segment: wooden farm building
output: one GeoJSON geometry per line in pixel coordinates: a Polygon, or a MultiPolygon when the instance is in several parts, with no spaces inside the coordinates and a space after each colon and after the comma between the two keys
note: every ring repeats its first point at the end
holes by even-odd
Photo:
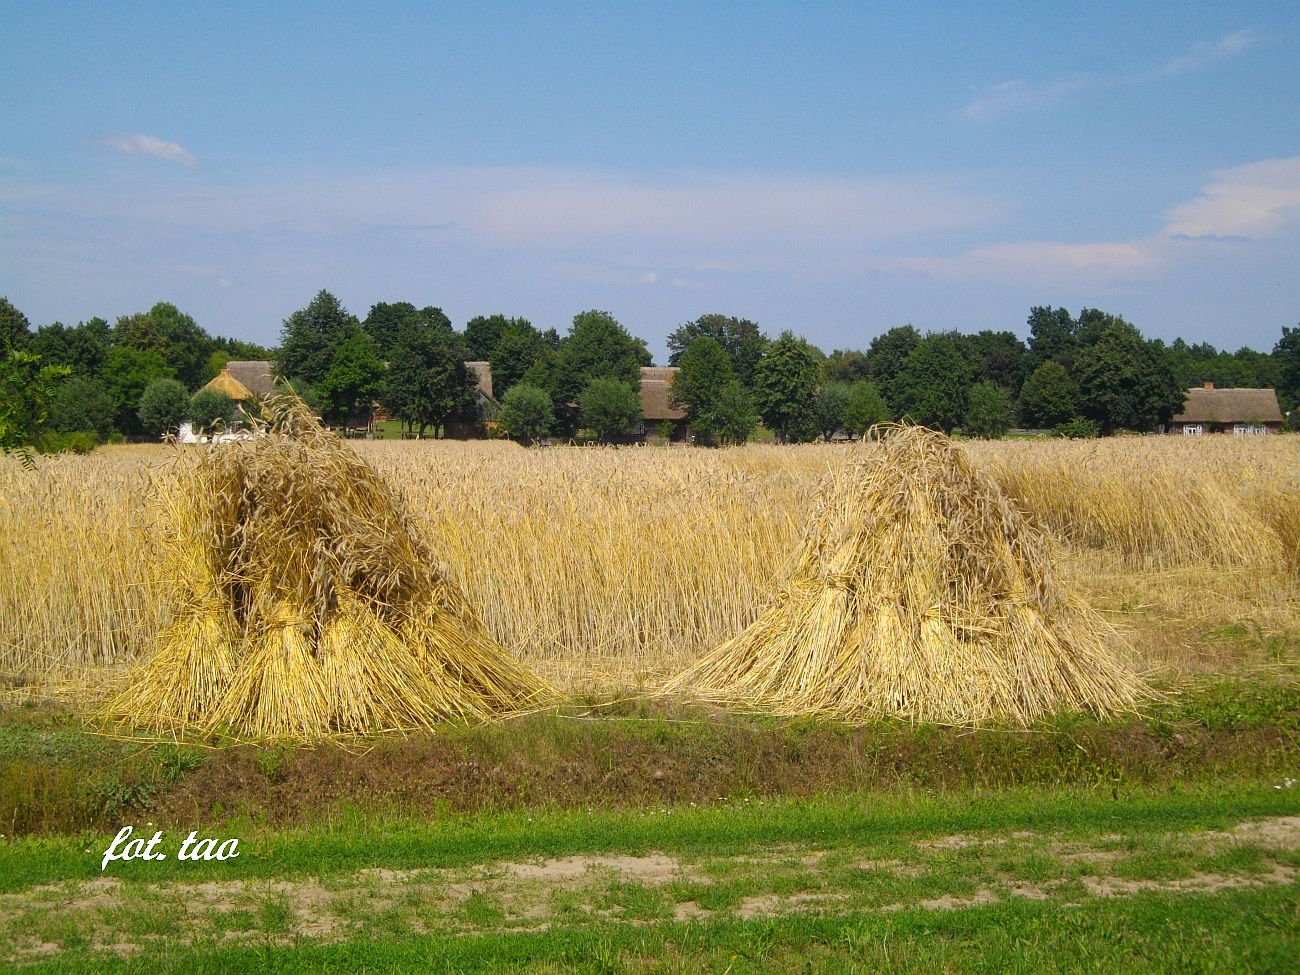
{"type": "Polygon", "coordinates": [[[1238,388],[1215,388],[1213,383],[1206,382],[1203,387],[1188,390],[1183,410],[1171,420],[1167,431],[1174,435],[1197,436],[1214,433],[1226,433],[1238,435],[1262,435],[1280,432],[1282,416],[1274,389],[1238,388]]]}
{"type": "Polygon", "coordinates": [[[643,419],[640,434],[644,436],[658,436],[666,423],[671,426],[671,440],[678,441],[687,439],[689,435],[685,411],[672,405],[670,399],[670,387],[679,367],[641,367],[639,395],[643,419]]]}

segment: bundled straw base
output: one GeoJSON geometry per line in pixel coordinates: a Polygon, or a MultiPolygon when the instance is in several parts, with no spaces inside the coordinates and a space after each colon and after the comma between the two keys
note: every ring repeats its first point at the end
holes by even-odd
{"type": "Polygon", "coordinates": [[[1134,708],[1148,692],[1114,654],[1115,632],[1056,580],[1047,541],[1032,529],[989,477],[975,470],[948,438],[923,428],[901,427],[888,430],[879,453],[850,467],[830,490],[787,582],[756,622],[672,681],[667,688],[726,705],[786,714],[823,714],[857,722],[885,716],[954,724],[1006,721],[1022,725],[1052,711],[1085,710],[1102,716],[1134,708]]]}
{"type": "Polygon", "coordinates": [[[177,617],[125,691],[109,703],[104,714],[156,730],[299,740],[430,726],[445,720],[482,720],[542,703],[553,692],[505,653],[442,570],[405,515],[396,496],[350,448],[320,428],[296,396],[280,396],[268,403],[266,432],[249,442],[213,446],[195,455],[181,455],[158,493],[179,602],[177,617]]]}

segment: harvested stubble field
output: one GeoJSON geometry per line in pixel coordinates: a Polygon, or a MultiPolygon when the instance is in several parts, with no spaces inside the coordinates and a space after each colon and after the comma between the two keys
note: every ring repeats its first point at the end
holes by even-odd
{"type": "MultiPolygon", "coordinates": [[[[570,693],[609,693],[648,687],[753,623],[796,549],[827,481],[843,476],[847,461],[877,446],[757,446],[717,451],[665,448],[527,450],[500,442],[374,442],[357,447],[403,495],[433,550],[506,648],[570,693]]],[[[1065,575],[1129,635],[1137,669],[1183,675],[1278,661],[1292,653],[1300,619],[1300,437],[1282,436],[1262,440],[1138,438],[1083,442],[1005,442],[962,445],[1030,517],[1054,536],[1065,575]]],[[[7,459],[0,466],[0,670],[8,687],[91,697],[166,624],[179,601],[158,571],[160,536],[143,499],[168,454],[167,447],[105,448],[88,457],[44,458],[34,473],[7,459]]]]}

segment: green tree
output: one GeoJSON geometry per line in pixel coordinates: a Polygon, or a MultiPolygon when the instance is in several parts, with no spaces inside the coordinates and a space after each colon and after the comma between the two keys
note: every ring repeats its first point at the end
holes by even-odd
{"type": "Polygon", "coordinates": [[[409,429],[422,438],[429,427],[440,431],[453,416],[470,414],[476,406],[476,376],[465,366],[463,339],[452,330],[449,322],[445,325],[438,319],[416,315],[408,317],[399,329],[394,344],[394,355],[380,390],[380,402],[409,429]]]}
{"type": "Polygon", "coordinates": [[[217,390],[204,388],[197,391],[190,400],[188,417],[198,430],[211,431],[221,426],[230,426],[237,416],[236,404],[227,395],[217,390]]]}
{"type": "Polygon", "coordinates": [[[155,379],[175,379],[175,371],[167,365],[160,354],[155,349],[143,349],[127,346],[116,346],[111,348],[105,360],[101,376],[115,405],[114,425],[123,433],[136,434],[143,432],[137,411],[144,389],[155,379]]]}
{"type": "Polygon", "coordinates": [[[978,382],[969,390],[967,411],[962,426],[966,435],[986,439],[1001,439],[1012,426],[1012,412],[1010,396],[1006,390],[989,382],[978,382]]]}
{"type": "Polygon", "coordinates": [[[832,351],[823,364],[824,377],[827,381],[851,383],[867,379],[870,375],[869,362],[866,353],[858,350],[837,350],[832,351]]]}
{"type": "Polygon", "coordinates": [[[754,397],[757,408],[764,422],[782,441],[791,442],[811,441],[816,435],[815,402],[821,372],[815,353],[809,344],[786,329],[769,347],[755,372],[754,397]]]}
{"type": "Polygon", "coordinates": [[[641,366],[649,366],[652,360],[643,340],[635,338],[607,312],[592,310],[576,315],[570,332],[561,342],[555,362],[551,390],[553,401],[559,405],[574,401],[596,379],[618,380],[634,389],[639,386],[641,366]]]}
{"type": "Polygon", "coordinates": [[[513,333],[527,333],[538,334],[529,321],[523,318],[509,318],[501,314],[496,314],[489,316],[477,316],[467,322],[464,333],[467,356],[470,360],[491,362],[499,345],[506,335],[513,333]]]}
{"type": "Polygon", "coordinates": [[[895,412],[915,423],[949,432],[960,423],[966,413],[969,388],[972,384],[972,368],[958,340],[950,333],[928,335],[908,354],[894,380],[896,402],[891,402],[895,412]]]}
{"type": "Polygon", "coordinates": [[[60,433],[92,431],[101,442],[105,441],[112,431],[116,405],[101,380],[94,376],[73,374],[54,389],[48,404],[49,421],[54,430],[60,433]]]}
{"type": "Polygon", "coordinates": [[[1076,355],[1075,368],[1078,381],[1080,413],[1097,424],[1101,432],[1108,435],[1121,428],[1142,431],[1152,430],[1157,424],[1165,423],[1182,408],[1186,393],[1178,384],[1163,344],[1158,341],[1145,341],[1138,330],[1129,323],[1118,320],[1108,325],[1093,346],[1082,350],[1076,355]]]}
{"type": "Polygon", "coordinates": [[[5,297],[0,297],[0,351],[7,348],[26,349],[31,338],[30,322],[25,314],[18,309],[5,297]]]}
{"type": "Polygon", "coordinates": [[[1063,306],[1053,309],[1049,306],[1032,306],[1027,321],[1030,333],[1025,368],[1027,372],[1031,372],[1044,362],[1051,360],[1059,362],[1069,367],[1077,343],[1076,339],[1077,323],[1063,306]]]}
{"type": "Polygon", "coordinates": [[[371,336],[377,355],[384,361],[391,362],[395,357],[399,331],[405,322],[413,317],[428,325],[452,331],[452,324],[441,308],[430,306],[419,308],[408,302],[379,303],[372,306],[361,328],[371,336]]]}
{"type": "Polygon", "coordinates": [[[14,348],[7,344],[0,348],[4,355],[0,359],[0,454],[18,453],[24,467],[31,469],[33,463],[29,446],[46,420],[49,400],[53,395],[56,381],[70,372],[66,366],[41,365],[40,357],[28,351],[14,348]]]}
{"type": "Polygon", "coordinates": [[[1275,345],[1272,352],[1273,357],[1276,361],[1278,374],[1277,391],[1284,410],[1293,410],[1300,406],[1300,323],[1294,328],[1283,327],[1281,337],[1275,345]]]}
{"type": "Polygon", "coordinates": [[[209,356],[216,347],[214,340],[189,316],[170,303],[158,302],[148,312],[120,317],[114,327],[112,338],[114,345],[156,352],[182,383],[188,386],[196,386],[203,382],[204,370],[209,356]]]}
{"type": "Polygon", "coordinates": [[[814,403],[814,420],[816,428],[824,440],[829,441],[845,425],[850,393],[849,385],[845,383],[831,382],[823,384],[817,393],[814,403]]]}
{"type": "Polygon", "coordinates": [[[360,324],[329,291],[321,290],[305,308],[296,311],[284,320],[279,352],[274,364],[280,376],[293,377],[314,386],[320,383],[329,371],[337,348],[347,339],[361,331],[360,324]]]}
{"type": "Polygon", "coordinates": [[[96,375],[101,372],[111,346],[112,331],[108,322],[101,318],[94,318],[70,328],[58,322],[43,326],[32,336],[30,347],[32,352],[41,356],[44,363],[69,366],[73,373],[86,376],[96,375]]]}
{"type": "Polygon", "coordinates": [[[844,417],[844,428],[855,436],[862,437],[871,427],[890,420],[890,412],[874,383],[864,380],[850,384],[844,417]]]}
{"type": "Polygon", "coordinates": [[[722,391],[736,379],[729,356],[718,342],[710,337],[702,336],[694,339],[678,360],[679,369],[668,391],[671,405],[683,409],[688,423],[699,438],[709,442],[719,434],[714,425],[718,416],[715,409],[722,391]]]}
{"type": "Polygon", "coordinates": [[[323,416],[328,422],[345,423],[349,417],[357,413],[364,414],[368,421],[372,403],[379,390],[384,374],[383,365],[376,354],[373,338],[358,328],[335,346],[329,368],[314,388],[324,407],[323,416]]]}
{"type": "Polygon", "coordinates": [[[614,378],[597,378],[591,380],[578,397],[581,420],[585,427],[595,432],[602,442],[612,442],[625,436],[641,419],[640,401],[637,392],[629,383],[614,378]]]}
{"type": "Polygon", "coordinates": [[[706,314],[693,321],[682,325],[668,335],[667,344],[670,351],[669,364],[676,366],[694,341],[700,338],[711,338],[725,351],[734,374],[746,388],[753,386],[755,371],[769,343],[768,339],[757,324],[748,320],[716,314],[706,314]]]}
{"type": "Polygon", "coordinates": [[[187,420],[189,414],[190,398],[185,386],[175,379],[161,378],[150,381],[143,391],[139,401],[138,416],[145,432],[154,435],[165,436],[177,433],[181,424],[187,420]]]}
{"type": "Polygon", "coordinates": [[[1019,389],[1024,378],[1023,370],[1027,351],[1024,343],[1011,331],[993,331],[988,329],[963,337],[963,343],[973,363],[975,379],[1001,387],[1013,395],[1019,389]]]}
{"type": "MultiPolygon", "coordinates": [[[[535,366],[548,377],[560,340],[553,328],[542,334],[523,318],[509,320],[488,358],[492,377],[494,393],[499,400],[535,366]]],[[[549,388],[546,377],[536,377],[540,382],[533,388],[549,388]]]]}
{"type": "Polygon", "coordinates": [[[1030,427],[1051,428],[1076,416],[1078,389],[1064,366],[1054,360],[1047,360],[1037,367],[1025,381],[1020,390],[1019,404],[1022,421],[1030,427]]]}
{"type": "Polygon", "coordinates": [[[743,445],[756,429],[759,419],[753,395],[738,379],[733,379],[722,388],[712,406],[706,422],[718,442],[725,445],[743,445]]]}
{"type": "Polygon", "coordinates": [[[911,324],[892,328],[886,332],[873,338],[867,351],[868,377],[875,385],[895,416],[900,413],[895,401],[896,397],[895,380],[906,358],[921,341],[921,336],[911,324]]]}
{"type": "Polygon", "coordinates": [[[551,398],[544,390],[522,383],[515,383],[506,393],[501,401],[500,423],[507,435],[518,441],[538,441],[550,433],[555,420],[551,398]]]}

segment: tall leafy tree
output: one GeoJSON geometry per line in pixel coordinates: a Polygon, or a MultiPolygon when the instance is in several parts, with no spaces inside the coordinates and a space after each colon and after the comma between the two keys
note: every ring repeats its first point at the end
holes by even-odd
{"type": "Polygon", "coordinates": [[[26,348],[31,338],[30,322],[25,314],[16,307],[5,297],[0,297],[0,352],[7,348],[21,349],[26,348]]]}
{"type": "Polygon", "coordinates": [[[639,385],[641,367],[650,365],[652,360],[644,341],[633,336],[608,312],[590,310],[575,316],[570,332],[561,342],[554,364],[551,393],[554,401],[560,405],[575,401],[580,393],[595,379],[611,379],[621,381],[635,390],[639,385]]]}
{"type": "Polygon", "coordinates": [[[1117,320],[1105,327],[1094,345],[1080,351],[1076,357],[1075,372],[1079,386],[1079,408],[1081,415],[1095,422],[1105,435],[1121,428],[1142,431],[1152,430],[1157,424],[1165,423],[1182,408],[1186,393],[1178,383],[1162,342],[1144,340],[1139,331],[1129,323],[1117,320]]]}
{"type": "Polygon", "coordinates": [[[189,407],[189,417],[198,429],[211,431],[220,426],[229,426],[237,416],[236,404],[227,395],[217,390],[205,388],[199,390],[191,397],[189,407]]]}
{"type": "Polygon", "coordinates": [[[175,372],[156,349],[142,349],[130,346],[114,346],[109,352],[105,360],[101,375],[115,406],[114,425],[124,433],[138,434],[143,431],[137,411],[143,392],[152,380],[163,378],[176,379],[175,372]]]}
{"type": "Polygon", "coordinates": [[[9,343],[0,348],[0,454],[17,453],[25,467],[31,468],[33,463],[29,447],[38,431],[47,419],[48,403],[54,392],[56,381],[69,373],[67,367],[42,364],[38,356],[26,350],[13,348],[9,343]]]}
{"type": "Polygon", "coordinates": [[[694,339],[678,361],[679,370],[672,382],[669,395],[671,404],[685,410],[687,422],[699,438],[713,440],[719,433],[714,427],[717,403],[724,389],[736,379],[729,356],[716,340],[706,335],[694,339]]]}
{"type": "Polygon", "coordinates": [[[814,421],[816,428],[824,440],[829,441],[845,424],[851,387],[845,383],[835,382],[823,384],[817,393],[814,403],[814,421]]]}
{"type": "Polygon", "coordinates": [[[867,351],[868,377],[875,385],[896,416],[899,411],[895,403],[897,396],[895,381],[904,361],[921,340],[921,336],[911,324],[895,327],[873,338],[867,351]]]}
{"type": "Polygon", "coordinates": [[[850,349],[843,350],[836,349],[832,351],[822,365],[826,381],[852,383],[867,379],[870,375],[869,361],[865,352],[850,349]]]}
{"type": "Polygon", "coordinates": [[[476,404],[476,377],[465,365],[463,340],[448,325],[418,316],[407,317],[398,331],[392,359],[380,390],[380,402],[397,418],[422,438],[430,427],[438,430],[454,417],[472,412],[476,404]]]}
{"type": "Polygon", "coordinates": [[[492,378],[494,394],[501,400],[511,387],[521,381],[526,373],[540,362],[551,363],[560,343],[559,337],[553,328],[541,333],[524,318],[510,319],[488,357],[492,378]]]}
{"type": "Polygon", "coordinates": [[[754,432],[759,420],[753,395],[739,380],[733,379],[724,386],[712,406],[706,422],[717,442],[726,445],[743,445],[754,432]]]}
{"type": "Polygon", "coordinates": [[[48,403],[49,421],[54,430],[61,433],[84,431],[94,432],[100,441],[106,440],[112,431],[115,412],[115,405],[102,381],[97,376],[73,374],[54,389],[48,403]]]}
{"type": "Polygon", "coordinates": [[[1047,360],[1037,367],[1025,381],[1020,390],[1019,405],[1022,421],[1031,427],[1052,428],[1077,416],[1077,387],[1064,366],[1054,360],[1047,360]]]}
{"type": "Polygon", "coordinates": [[[1273,348],[1273,357],[1277,363],[1278,379],[1276,387],[1284,409],[1293,410],[1300,406],[1300,323],[1295,328],[1283,327],[1281,337],[1273,348]]]}
{"type": "Polygon", "coordinates": [[[499,344],[508,333],[537,333],[528,320],[523,318],[509,318],[499,313],[488,316],[477,316],[466,323],[464,338],[468,356],[471,360],[482,361],[491,361],[499,344]]]}
{"type": "Polygon", "coordinates": [[[120,317],[113,327],[113,345],[133,348],[143,351],[155,351],[183,384],[194,388],[202,383],[208,357],[216,347],[215,341],[189,316],[170,303],[158,302],[147,312],[120,317]]]}
{"type": "Polygon", "coordinates": [[[279,352],[275,362],[277,374],[301,380],[312,386],[318,385],[329,371],[336,349],[344,340],[360,331],[360,324],[331,293],[322,289],[306,307],[291,314],[283,323],[279,352]]]}
{"type": "Polygon", "coordinates": [[[898,414],[916,423],[949,432],[961,422],[966,412],[969,388],[972,384],[973,369],[957,338],[950,333],[926,335],[905,358],[894,381],[895,400],[890,404],[898,414]]]}
{"type": "Polygon", "coordinates": [[[314,392],[321,402],[325,420],[342,424],[355,414],[365,415],[368,423],[372,403],[379,390],[385,372],[370,336],[358,328],[335,347],[329,369],[314,387],[314,392]]]}
{"type": "Polygon", "coordinates": [[[383,360],[390,362],[394,359],[398,334],[403,323],[414,316],[426,323],[451,331],[452,324],[441,308],[430,306],[419,308],[408,302],[380,302],[372,306],[362,325],[363,330],[372,337],[377,355],[383,360]]]}
{"type": "Polygon", "coordinates": [[[855,436],[861,437],[873,426],[890,420],[890,411],[874,383],[867,380],[861,380],[850,384],[844,417],[844,428],[855,436]]]}
{"type": "Polygon", "coordinates": [[[509,437],[521,441],[539,441],[551,432],[555,417],[550,397],[544,390],[522,383],[514,383],[501,400],[500,422],[509,437]]]}
{"type": "Polygon", "coordinates": [[[176,435],[181,424],[188,419],[190,411],[190,397],[185,385],[174,379],[160,378],[151,381],[145,388],[141,396],[137,412],[144,432],[156,436],[176,435]]]}
{"type": "Polygon", "coordinates": [[[1023,370],[1027,351],[1025,345],[1016,334],[1009,331],[993,331],[987,329],[964,337],[964,344],[971,358],[976,382],[987,382],[1004,389],[1014,396],[1024,378],[1023,370]]]}
{"type": "Polygon", "coordinates": [[[106,320],[96,317],[71,328],[57,322],[41,327],[32,337],[30,348],[47,363],[68,366],[74,374],[86,376],[96,375],[101,372],[112,343],[112,328],[106,320]]]}
{"type": "Polygon", "coordinates": [[[1027,321],[1030,332],[1025,370],[1030,373],[1045,361],[1055,360],[1069,367],[1077,344],[1076,340],[1077,324],[1066,308],[1060,307],[1053,309],[1049,306],[1032,306],[1027,321]]]}
{"type": "Polygon", "coordinates": [[[786,329],[769,347],[755,372],[754,397],[757,408],[766,426],[784,441],[802,442],[812,440],[816,434],[814,408],[821,372],[815,352],[809,344],[786,329]]]}
{"type": "Polygon", "coordinates": [[[668,335],[667,344],[670,352],[669,365],[680,365],[680,360],[695,339],[711,338],[727,353],[734,375],[747,387],[753,386],[755,370],[770,341],[757,324],[749,320],[717,314],[706,314],[691,322],[683,324],[668,335]]]}
{"type": "Polygon", "coordinates": [[[583,425],[594,431],[602,442],[613,442],[625,436],[641,419],[640,399],[636,390],[628,383],[614,378],[594,378],[579,395],[578,401],[583,425]]]}
{"type": "Polygon", "coordinates": [[[967,435],[984,439],[1001,439],[1011,427],[1013,418],[1010,397],[1006,390],[989,382],[978,382],[969,390],[967,410],[962,426],[967,435]]]}

